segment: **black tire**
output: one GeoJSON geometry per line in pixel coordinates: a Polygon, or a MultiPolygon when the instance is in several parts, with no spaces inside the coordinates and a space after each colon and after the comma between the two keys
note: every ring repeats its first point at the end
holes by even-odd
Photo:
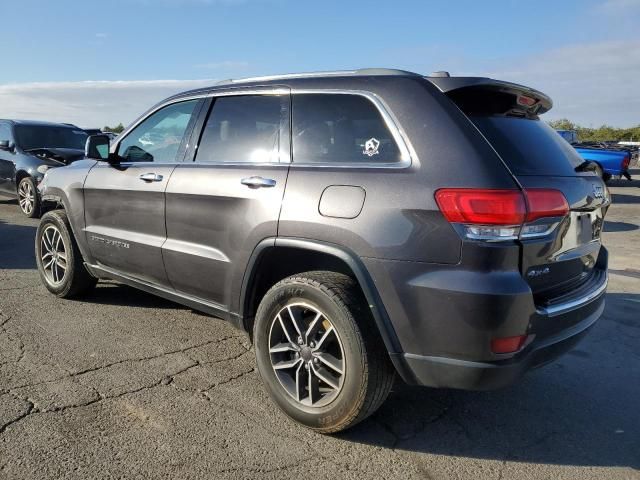
{"type": "Polygon", "coordinates": [[[41,220],[36,233],[35,248],[37,266],[42,281],[50,292],[62,298],[70,298],[80,296],[95,287],[97,279],[88,272],[84,265],[82,256],[72,232],[66,213],[62,210],[55,210],[46,213],[41,220]],[[51,251],[48,246],[51,242],[47,243],[47,239],[55,238],[55,232],[59,232],[60,237],[58,245],[62,244],[63,252],[56,253],[56,265],[52,266],[48,263],[53,257],[45,254],[51,251]],[[63,273],[60,274],[63,262],[65,266],[63,273]],[[61,253],[64,253],[64,261],[61,253]]]}
{"type": "MultiPolygon", "coordinates": [[[[258,370],[271,397],[283,412],[298,423],[321,433],[334,433],[351,427],[375,412],[386,399],[394,382],[395,372],[376,327],[367,303],[355,280],[343,274],[324,271],[314,271],[291,276],[274,285],[263,298],[257,311],[253,332],[258,370]],[[311,403],[304,404],[287,390],[273,366],[273,351],[271,334],[278,328],[284,334],[284,327],[280,328],[276,319],[279,314],[286,311],[288,305],[302,310],[296,314],[304,318],[305,306],[309,307],[311,313],[320,312],[330,322],[322,325],[333,326],[343,357],[341,364],[340,387],[330,394],[330,402],[322,405],[323,398],[314,406],[310,383],[300,382],[307,395],[306,401],[311,403]]],[[[293,358],[299,358],[307,371],[296,370],[293,378],[298,379],[297,375],[306,375],[309,381],[311,371],[315,371],[313,363],[320,368],[325,367],[315,359],[310,360],[302,359],[306,352],[300,351],[295,353],[287,352],[293,358]]],[[[325,335],[328,328],[320,327],[319,335],[325,335]]],[[[295,388],[297,395],[301,396],[297,382],[295,388]]],[[[328,390],[328,384],[324,384],[324,390],[328,390]]],[[[312,340],[308,345],[315,346],[312,340]]]]}
{"type": "Polygon", "coordinates": [[[32,177],[25,177],[17,184],[17,191],[19,206],[23,214],[30,218],[38,218],[41,213],[41,202],[35,181],[32,177]]]}

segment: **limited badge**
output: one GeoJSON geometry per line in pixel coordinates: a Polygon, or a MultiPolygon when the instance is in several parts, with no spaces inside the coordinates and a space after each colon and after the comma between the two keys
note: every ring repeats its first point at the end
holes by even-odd
{"type": "Polygon", "coordinates": [[[370,139],[366,141],[364,147],[363,154],[368,156],[371,157],[374,155],[378,154],[379,152],[380,141],[375,138],[370,138],[370,139]]]}

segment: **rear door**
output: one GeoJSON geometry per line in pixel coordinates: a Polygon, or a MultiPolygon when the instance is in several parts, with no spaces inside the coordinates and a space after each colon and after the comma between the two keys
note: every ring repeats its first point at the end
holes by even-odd
{"type": "Polygon", "coordinates": [[[535,224],[529,228],[530,234],[521,234],[522,255],[521,260],[521,272],[531,287],[538,304],[546,304],[572,292],[589,282],[603,280],[605,273],[598,263],[601,247],[601,234],[604,216],[609,203],[608,192],[601,178],[594,172],[584,168],[583,160],[572,146],[536,115],[543,100],[537,97],[538,92],[527,90],[518,91],[512,84],[507,87],[469,87],[448,93],[498,153],[518,182],[525,190],[550,189],[561,191],[567,201],[570,212],[563,218],[543,219],[537,229],[535,224]]]}
{"type": "Polygon", "coordinates": [[[94,259],[99,265],[136,279],[162,286],[169,286],[164,267],[161,250],[162,245],[166,239],[165,216],[165,190],[176,165],[183,159],[189,135],[201,104],[202,99],[188,99],[164,106],[149,115],[123,137],[114,148],[119,161],[115,163],[99,162],[89,173],[84,185],[85,202],[86,238],[94,259]]]}
{"type": "Polygon", "coordinates": [[[174,172],[166,190],[166,218],[167,240],[163,247],[163,257],[170,283],[178,292],[203,300],[224,311],[235,309],[234,301],[239,297],[240,283],[248,260],[255,246],[263,239],[277,236],[278,219],[289,167],[289,123],[290,97],[289,90],[284,88],[265,88],[248,91],[216,92],[211,101],[211,105],[205,115],[201,134],[192,147],[192,160],[179,165],[174,172]]]}

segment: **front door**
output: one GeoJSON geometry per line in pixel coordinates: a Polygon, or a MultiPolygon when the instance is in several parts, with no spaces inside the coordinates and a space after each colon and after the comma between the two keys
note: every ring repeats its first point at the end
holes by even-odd
{"type": "Polygon", "coordinates": [[[166,192],[167,240],[163,248],[163,255],[169,280],[176,291],[207,301],[222,310],[234,310],[233,300],[239,297],[237,278],[241,276],[255,246],[263,239],[276,236],[279,213],[289,167],[289,111],[290,97],[288,89],[267,89],[245,94],[223,95],[214,97],[198,142],[194,147],[194,161],[181,163],[173,173],[166,192]]]}
{"type": "MultiPolygon", "coordinates": [[[[15,150],[6,150],[0,149],[0,192],[15,194],[16,192],[16,186],[13,180],[15,176],[15,161],[16,155],[15,150]]],[[[13,139],[10,124],[4,122],[0,122],[0,141],[9,141],[12,145],[13,139]]]]}
{"type": "Polygon", "coordinates": [[[94,260],[98,265],[136,279],[162,286],[169,286],[163,264],[161,248],[166,238],[165,217],[165,189],[176,166],[183,158],[188,137],[196,116],[201,100],[191,99],[170,104],[154,111],[124,136],[113,149],[116,162],[100,162],[90,171],[85,183],[85,234],[94,260]]]}

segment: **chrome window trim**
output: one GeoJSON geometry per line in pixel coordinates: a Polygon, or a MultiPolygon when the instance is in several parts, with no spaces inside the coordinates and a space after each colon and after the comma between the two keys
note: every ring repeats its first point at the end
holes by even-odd
{"type": "MultiPolygon", "coordinates": [[[[120,144],[138,125],[160,110],[171,105],[192,100],[200,100],[209,96],[208,92],[204,92],[196,95],[170,99],[158,104],[150,110],[146,112],[137,119],[130,125],[119,135],[118,134],[117,142],[110,146],[110,153],[116,153],[120,144]]],[[[153,162],[130,162],[133,163],[155,163],[153,162]]]]}
{"type": "MultiPolygon", "coordinates": [[[[359,162],[355,163],[337,162],[316,163],[308,162],[296,162],[294,157],[290,165],[297,167],[312,168],[320,167],[323,168],[348,168],[369,169],[373,168],[394,169],[402,169],[410,167],[417,156],[406,134],[402,129],[399,123],[382,98],[370,91],[351,89],[321,89],[291,88],[292,102],[292,118],[293,116],[293,97],[298,94],[354,95],[361,96],[370,101],[379,112],[398,147],[401,153],[401,161],[391,163],[387,162],[383,163],[379,162],[359,162]]],[[[291,126],[291,146],[293,151],[293,123],[291,126]]]]}

